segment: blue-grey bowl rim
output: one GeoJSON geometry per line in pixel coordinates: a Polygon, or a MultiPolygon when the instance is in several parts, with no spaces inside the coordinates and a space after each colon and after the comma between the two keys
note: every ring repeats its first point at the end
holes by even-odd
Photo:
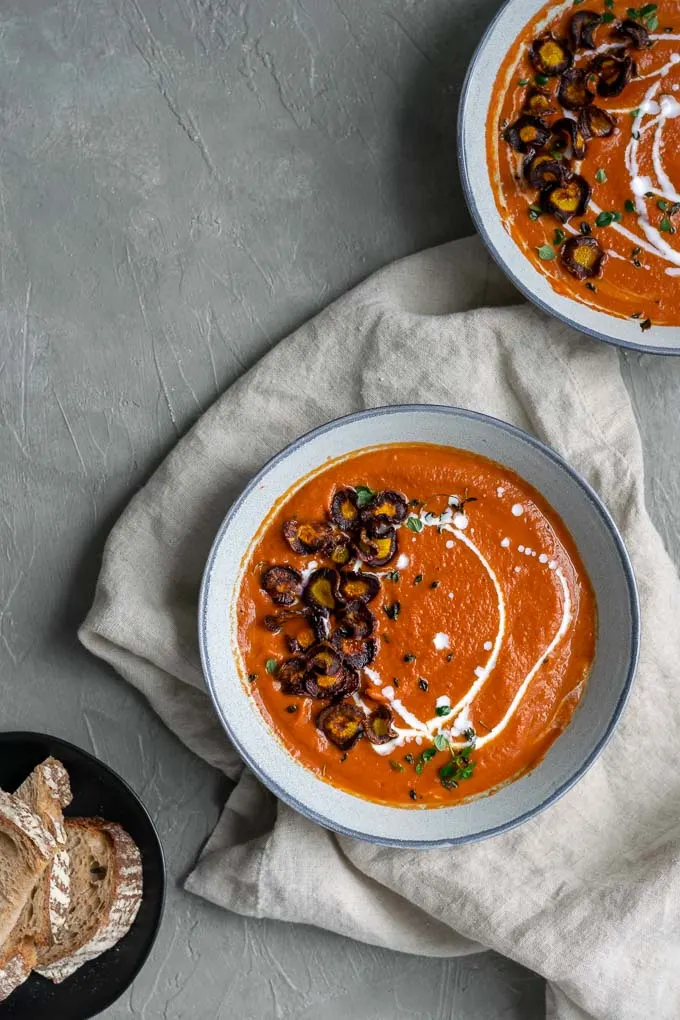
{"type": "MultiPolygon", "coordinates": [[[[504,0],[484,32],[474,52],[467,69],[463,83],[458,111],[457,130],[457,140],[459,171],[466,203],[476,229],[493,259],[518,290],[536,306],[554,318],[561,320],[577,331],[614,346],[642,353],[661,355],[680,356],[680,343],[674,347],[661,347],[617,339],[595,329],[582,325],[535,296],[528,287],[515,274],[494,246],[476,206],[467,159],[467,153],[464,138],[464,113],[469,93],[470,84],[482,50],[506,8],[518,0],[504,0]]],[[[518,247],[518,253],[523,258],[527,258],[522,253],[518,247]]]]}
{"type": "Polygon", "coordinates": [[[493,416],[451,405],[405,404],[383,406],[350,413],[307,432],[268,460],[251,480],[229,509],[216,535],[205,566],[199,595],[198,616],[199,647],[203,672],[213,706],[226,733],[250,769],[271,792],[299,813],[325,828],[340,834],[366,842],[401,848],[426,849],[472,843],[509,831],[540,813],[570,790],[590,768],[610,740],[628,699],[637,668],[640,643],[640,610],[637,586],[631,562],[619,530],[607,508],[590,484],[547,444],[521,429],[493,416]],[[302,446],[350,420],[368,420],[375,415],[409,412],[443,413],[485,422],[509,433],[534,448],[561,467],[583,491],[602,518],[613,539],[625,574],[630,604],[632,628],[632,656],[621,694],[603,737],[571,777],[539,805],[503,825],[463,836],[433,840],[397,840],[363,834],[339,824],[303,806],[260,768],[256,760],[244,752],[232,733],[216,696],[205,634],[206,606],[213,562],[232,517],[270,469],[302,446]]]}

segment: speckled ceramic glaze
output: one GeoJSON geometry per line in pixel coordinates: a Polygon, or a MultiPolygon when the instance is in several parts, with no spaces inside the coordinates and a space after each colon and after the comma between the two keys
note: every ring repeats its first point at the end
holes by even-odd
{"type": "Polygon", "coordinates": [[[545,0],[508,0],[488,27],[469,66],[462,93],[458,126],[459,159],[464,192],[475,225],[491,254],[515,285],[535,304],[586,334],[618,345],[651,353],[680,354],[680,327],[655,326],[643,333],[635,320],[618,318],[554,292],[547,277],[540,273],[522,253],[503,226],[492,191],[486,152],[486,129],[487,115],[498,70],[513,41],[531,19],[545,5],[545,0]]]}
{"type": "Polygon", "coordinates": [[[229,511],[215,540],[204,574],[199,610],[200,647],[206,681],[218,715],[230,737],[251,768],[278,797],[325,827],[359,838],[392,845],[422,847],[469,842],[502,832],[535,815],[571,787],[594,761],[614,729],[632,683],[638,654],[639,628],[637,593],[629,559],[613,521],[595,493],[551,450],[527,434],[501,421],[457,408],[424,405],[391,407],[361,412],[325,425],[298,440],[264,467],[229,511]],[[575,540],[598,600],[599,628],[594,665],[585,692],[571,722],[534,771],[489,797],[456,807],[418,810],[385,806],[366,801],[326,784],[291,757],[267,724],[240,679],[236,665],[235,605],[244,562],[259,526],[274,503],[302,477],[324,465],[329,459],[348,455],[364,447],[395,442],[432,442],[470,450],[506,465],[542,493],[560,515],[575,540]]]}

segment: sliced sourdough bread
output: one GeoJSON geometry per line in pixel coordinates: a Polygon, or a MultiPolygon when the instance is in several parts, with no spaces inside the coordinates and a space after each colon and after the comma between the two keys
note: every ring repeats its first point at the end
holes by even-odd
{"type": "Polygon", "coordinates": [[[57,843],[42,821],[24,801],[4,791],[0,791],[0,947],[8,939],[34,887],[57,851],[57,843]]]}
{"type": "Polygon", "coordinates": [[[33,888],[10,935],[0,947],[0,1002],[26,980],[37,961],[36,947],[51,945],[65,922],[69,904],[69,869],[62,809],[70,804],[72,797],[68,775],[62,764],[52,757],[37,766],[15,793],[15,797],[29,807],[52,835],[58,848],[33,888]]]}
{"type": "Polygon", "coordinates": [[[38,947],[37,972],[59,984],[85,963],[97,957],[117,943],[127,933],[137,914],[142,898],[142,870],[140,853],[134,842],[121,826],[99,819],[69,819],[65,820],[69,860],[71,899],[67,918],[55,944],[49,947],[38,947]]]}

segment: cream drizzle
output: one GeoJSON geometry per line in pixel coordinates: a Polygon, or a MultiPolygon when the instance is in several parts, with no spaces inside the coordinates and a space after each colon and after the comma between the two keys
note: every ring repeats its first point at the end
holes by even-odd
{"type": "MultiPolygon", "coordinates": [[[[446,511],[439,516],[422,510],[419,517],[424,527],[437,527],[440,533],[449,532],[459,542],[465,545],[479,560],[493,584],[497,598],[499,623],[494,643],[486,642],[492,648],[484,666],[477,666],[474,671],[475,679],[466,692],[445,716],[436,715],[424,722],[406,708],[401,700],[395,697],[394,687],[389,686],[382,689],[394,712],[408,727],[393,726],[398,736],[383,745],[371,745],[374,751],[381,756],[389,755],[397,747],[403,746],[406,741],[415,739],[420,744],[424,738],[431,743],[437,733],[449,727],[448,737],[459,735],[471,727],[470,708],[496,666],[505,635],[506,621],[505,599],[497,577],[488,561],[472,540],[460,529],[450,523],[458,498],[451,497],[446,511]]],[[[489,733],[476,739],[475,747],[484,746],[503,732],[519,706],[532,680],[542,664],[564,637],[572,620],[570,595],[567,582],[560,568],[551,561],[550,566],[559,578],[563,591],[562,619],[559,627],[547,648],[543,651],[529,672],[524,678],[503,718],[489,733]]],[[[355,702],[368,715],[370,710],[359,694],[353,696],[355,702]]],[[[436,707],[450,704],[449,696],[443,695],[436,699],[436,707]]],[[[449,741],[452,748],[467,746],[467,741],[449,741]]],[[[368,676],[379,679],[379,673],[366,670],[368,676]]]]}

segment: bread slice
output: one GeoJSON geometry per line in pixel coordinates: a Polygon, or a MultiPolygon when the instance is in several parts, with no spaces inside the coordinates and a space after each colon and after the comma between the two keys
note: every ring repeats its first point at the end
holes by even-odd
{"type": "Polygon", "coordinates": [[[15,793],[15,797],[29,807],[52,835],[58,848],[34,886],[11,933],[0,948],[0,1002],[26,980],[37,961],[36,946],[50,946],[65,922],[70,901],[68,856],[62,811],[71,801],[72,797],[68,774],[62,764],[52,757],[37,766],[15,793]]]}
{"type": "Polygon", "coordinates": [[[4,944],[10,935],[34,887],[57,851],[56,841],[40,819],[23,800],[0,790],[0,945],[4,944]]]}
{"type": "Polygon", "coordinates": [[[137,914],[142,898],[142,870],[140,853],[134,842],[120,825],[99,819],[78,819],[67,818],[65,822],[70,873],[71,902],[66,922],[55,944],[48,948],[38,947],[37,972],[58,984],[85,963],[97,957],[117,943],[127,933],[137,914]]]}

